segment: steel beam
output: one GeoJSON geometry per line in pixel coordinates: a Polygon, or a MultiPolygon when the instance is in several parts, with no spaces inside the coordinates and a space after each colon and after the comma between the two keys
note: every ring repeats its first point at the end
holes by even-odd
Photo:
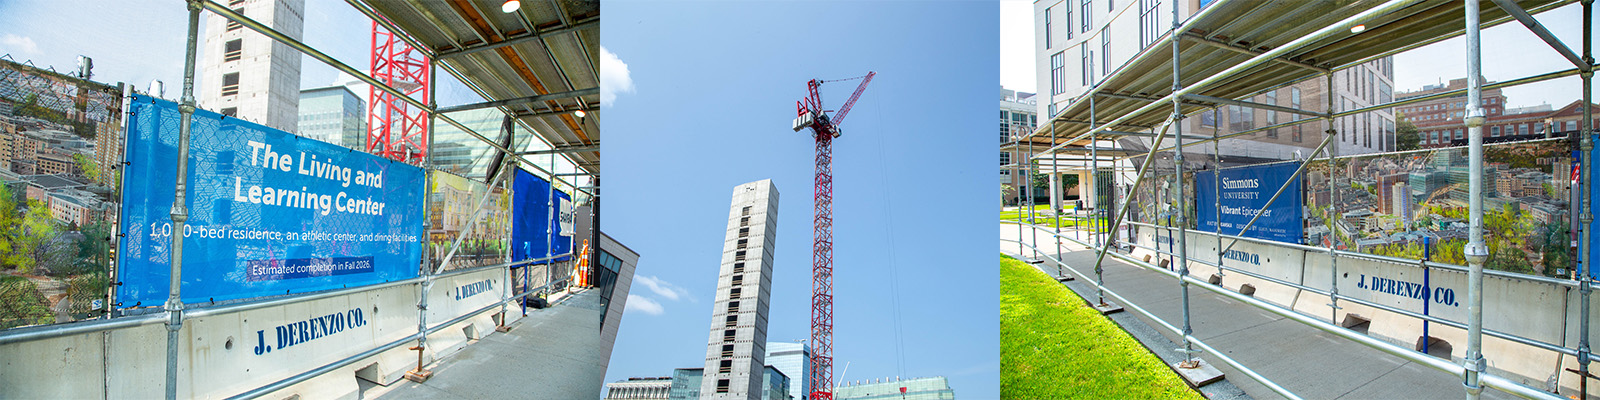
{"type": "MultiPolygon", "coordinates": [[[[1143,106],[1107,123],[1107,126],[1121,124],[1136,115],[1155,110],[1159,105],[1184,95],[1193,93],[1220,82],[1244,71],[1260,65],[1306,45],[1337,35],[1345,35],[1354,26],[1422,1],[1423,0],[1391,0],[1268,51],[1246,61],[1191,84],[1164,97],[1159,101],[1143,106]]],[[[1066,143],[1072,143],[1094,134],[1102,129],[1092,129],[1066,143]]],[[[1206,7],[1200,14],[1219,8],[1220,7],[1206,7]]],[[[1193,21],[1202,19],[1198,14],[1189,19],[1193,21]]],[[[1045,151],[1050,152],[1064,145],[1058,145],[1045,151]]]]}
{"type": "Polygon", "coordinates": [[[438,52],[437,59],[449,59],[506,46],[542,40],[547,37],[569,33],[580,30],[599,27],[600,18],[596,17],[572,25],[549,30],[523,34],[512,37],[508,37],[496,42],[461,47],[457,49],[438,52]]]}
{"type": "MultiPolygon", "coordinates": [[[[550,154],[561,154],[588,151],[597,151],[601,149],[600,144],[596,143],[597,144],[565,146],[558,146],[551,150],[545,150],[531,151],[516,153],[519,156],[550,154]]],[[[591,175],[591,173],[582,173],[578,174],[555,174],[558,176],[574,176],[591,175]]]]}
{"type": "Polygon", "coordinates": [[[1570,62],[1584,71],[1591,71],[1590,62],[1586,62],[1565,45],[1524,9],[1511,0],[1491,0],[1498,6],[1526,27],[1533,33],[1570,62]]]}
{"type": "Polygon", "coordinates": [[[570,98],[576,98],[582,96],[598,94],[600,89],[597,87],[592,88],[518,98],[490,101],[447,107],[440,108],[435,112],[442,113],[447,113],[470,110],[518,105],[570,98]]]}
{"type": "MultiPolygon", "coordinates": [[[[1204,38],[1192,33],[1186,33],[1180,38],[1193,42],[1215,48],[1253,57],[1261,54],[1261,52],[1243,48],[1237,47],[1233,45],[1210,39],[1204,38]]],[[[1272,61],[1287,65],[1303,68],[1322,73],[1326,73],[1330,72],[1329,68],[1314,65],[1290,60],[1281,57],[1272,59],[1272,61]]]]}
{"type": "Polygon", "coordinates": [[[1328,113],[1320,113],[1288,107],[1230,99],[1194,94],[1188,94],[1181,97],[1201,102],[1261,109],[1315,117],[1327,117],[1328,113]]]}

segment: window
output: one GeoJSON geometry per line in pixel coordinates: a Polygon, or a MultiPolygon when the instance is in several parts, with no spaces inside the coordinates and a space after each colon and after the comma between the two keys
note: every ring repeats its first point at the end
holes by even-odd
{"type": "MultiPolygon", "coordinates": [[[[741,210],[741,215],[746,216],[750,215],[750,214],[752,207],[750,206],[744,206],[741,210]]],[[[1005,111],[1002,111],[1002,119],[1004,116],[1005,111]]]]}
{"type": "Polygon", "coordinates": [[[224,74],[221,95],[226,96],[237,95],[239,91],[239,81],[240,77],[238,72],[224,74]]]}
{"type": "Polygon", "coordinates": [[[1578,129],[1577,125],[1577,121],[1566,121],[1564,125],[1565,127],[1564,131],[1574,131],[1578,129]]]}
{"type": "Polygon", "coordinates": [[[1080,46],[1081,54],[1082,85],[1087,87],[1092,86],[1094,73],[1093,60],[1093,55],[1088,46],[1084,45],[1085,46],[1080,46]]]}
{"type": "MultiPolygon", "coordinates": [[[[1268,110],[1266,116],[1266,126],[1272,126],[1278,124],[1278,112],[1274,111],[1268,110]]],[[[1275,105],[1279,105],[1278,101],[1277,92],[1274,90],[1270,90],[1265,94],[1266,104],[1275,105]]],[[[1267,138],[1277,138],[1278,136],[1277,128],[1272,128],[1267,131],[1267,138]]]]}
{"type": "Polygon", "coordinates": [[[1101,55],[1102,63],[1101,74],[1109,74],[1112,69],[1109,56],[1110,50],[1109,35],[1103,29],[1100,34],[1101,40],[1101,55]]]}
{"type": "MultiPolygon", "coordinates": [[[[724,374],[731,373],[732,360],[721,360],[719,364],[719,372],[724,374]]],[[[718,392],[720,393],[724,392],[724,388],[719,387],[718,392]]],[[[721,382],[725,382],[726,380],[719,381],[719,385],[721,385],[721,382]]]]}
{"type": "Polygon", "coordinates": [[[1066,31],[1066,39],[1071,40],[1074,35],[1074,31],[1071,27],[1073,12],[1072,8],[1068,2],[1064,12],[1064,21],[1068,23],[1066,31]]]}
{"type": "Polygon", "coordinates": [[[1528,124],[1519,124],[1517,127],[1518,131],[1518,135],[1528,135],[1529,133],[1529,128],[1528,124]]]}
{"type": "Polygon", "coordinates": [[[730,329],[724,330],[724,342],[734,342],[736,335],[736,330],[730,329]]]}
{"type": "MultiPolygon", "coordinates": [[[[1051,95],[1058,95],[1065,92],[1064,52],[1059,52],[1051,56],[1051,95]]],[[[1054,117],[1053,103],[1051,105],[1051,113],[1054,117]]]]}
{"type": "Polygon", "coordinates": [[[237,117],[237,107],[230,107],[228,108],[224,108],[221,110],[221,114],[230,117],[237,117]]]}
{"type": "Polygon", "coordinates": [[[1209,109],[1200,113],[1200,126],[1205,127],[1216,127],[1216,113],[1215,109],[1209,109]]]}
{"type": "Polygon", "coordinates": [[[1086,33],[1091,30],[1092,20],[1092,0],[1082,0],[1081,5],[1081,9],[1082,31],[1086,33]]]}
{"type": "Polygon", "coordinates": [[[1501,130],[1499,126],[1494,126],[1492,127],[1491,128],[1491,135],[1492,137],[1496,137],[1500,136],[1500,134],[1501,130]]]}
{"type": "Polygon", "coordinates": [[[730,298],[741,298],[742,296],[742,288],[731,288],[730,291],[730,298]]]}
{"type": "Polygon", "coordinates": [[[1010,175],[1010,170],[1003,167],[1010,164],[1010,152],[1000,152],[1000,164],[1003,168],[1001,170],[1001,175],[1010,175]]]}
{"type": "Polygon", "coordinates": [[[1460,140],[1464,139],[1464,131],[1460,129],[1456,129],[1454,135],[1455,139],[1460,140]]]}
{"type": "Polygon", "coordinates": [[[242,39],[235,39],[225,43],[224,56],[224,62],[237,61],[242,58],[242,39]]]}
{"type": "Polygon", "coordinates": [[[730,380],[726,379],[719,379],[717,382],[716,393],[729,393],[729,386],[730,380]]]}
{"type": "Polygon", "coordinates": [[[732,357],[733,353],[733,345],[729,344],[730,345],[723,345],[721,349],[722,357],[732,357]]]}
{"type": "Polygon", "coordinates": [[[1160,15],[1157,11],[1160,5],[1160,0],[1140,0],[1140,43],[1141,49],[1147,48],[1155,42],[1161,35],[1160,15]]]}
{"type": "Polygon", "coordinates": [[[1052,48],[1052,31],[1051,8],[1047,8],[1044,14],[1045,40],[1046,50],[1052,48]]]}
{"type": "Polygon", "coordinates": [[[1540,134],[1545,130],[1543,122],[1537,122],[1533,124],[1532,133],[1535,134],[1540,134]]]}
{"type": "Polygon", "coordinates": [[[1229,106],[1229,110],[1230,130],[1237,132],[1248,130],[1254,128],[1253,119],[1254,115],[1252,109],[1235,106],[1229,106]]]}

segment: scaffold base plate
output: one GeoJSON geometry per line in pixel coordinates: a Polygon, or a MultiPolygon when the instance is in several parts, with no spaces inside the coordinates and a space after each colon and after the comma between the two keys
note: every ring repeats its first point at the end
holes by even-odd
{"type": "Polygon", "coordinates": [[[418,383],[422,383],[428,380],[433,375],[433,371],[429,370],[414,370],[406,372],[404,377],[408,380],[418,383]]]}
{"type": "Polygon", "coordinates": [[[1062,282],[1066,282],[1075,281],[1076,279],[1073,275],[1067,274],[1057,278],[1057,281],[1062,282]]]}
{"type": "Polygon", "coordinates": [[[509,326],[500,326],[495,329],[497,332],[504,333],[511,331],[513,329],[509,326]]]}
{"type": "Polygon", "coordinates": [[[1044,260],[1036,258],[1026,258],[1028,259],[1024,259],[1024,262],[1028,264],[1041,264],[1045,261],[1044,260]]]}
{"type": "Polygon", "coordinates": [[[1193,362],[1194,364],[1192,368],[1185,368],[1185,362],[1181,362],[1172,364],[1173,369],[1181,375],[1191,387],[1201,387],[1222,380],[1225,376],[1223,373],[1202,359],[1196,358],[1193,362]]]}
{"type": "Polygon", "coordinates": [[[1124,308],[1113,303],[1107,301],[1104,305],[1099,304],[1095,304],[1092,302],[1089,304],[1103,315],[1108,315],[1110,314],[1124,311],[1124,308]]]}

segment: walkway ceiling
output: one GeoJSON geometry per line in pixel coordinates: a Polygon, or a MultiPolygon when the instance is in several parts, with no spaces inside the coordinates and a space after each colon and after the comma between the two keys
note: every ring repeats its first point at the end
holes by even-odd
{"type": "MultiPolygon", "coordinates": [[[[1274,62],[1264,63],[1192,93],[1233,100],[1311,78],[1319,78],[1326,69],[1341,69],[1464,34],[1465,10],[1460,0],[1427,0],[1366,21],[1366,30],[1360,33],[1343,33],[1296,48],[1274,62]]],[[[1186,86],[1238,65],[1254,57],[1384,3],[1377,0],[1285,0],[1281,1],[1219,0],[1207,6],[1216,8],[1184,23],[1189,28],[1179,42],[1182,81],[1186,86]]],[[[1147,48],[1095,86],[1093,92],[1102,93],[1094,99],[1095,119],[1102,123],[1121,117],[1172,93],[1172,49],[1169,43],[1147,48]]],[[[1053,143],[1066,143],[1090,130],[1090,100],[1081,95],[1026,139],[1047,148],[1053,143]]],[[[1171,114],[1171,107],[1159,107],[1132,116],[1111,130],[1144,132],[1161,125],[1171,114]]],[[[1490,4],[1482,7],[1481,26],[1486,27],[1516,21],[1503,10],[1490,4]]],[[[1575,2],[1570,0],[1524,0],[1515,2],[1533,14],[1575,2]]],[[[1302,101],[1303,109],[1320,111],[1326,108],[1326,97],[1308,94],[1302,101]]],[[[1210,104],[1184,100],[1182,111],[1186,115],[1209,108],[1210,104]]],[[[1126,135],[1104,132],[1095,136],[1102,140],[1112,140],[1126,135]]],[[[1070,144],[1076,146],[1088,145],[1088,138],[1070,144]]],[[[1174,143],[1170,132],[1166,143],[1174,143]]]]}
{"type": "Polygon", "coordinates": [[[565,154],[584,172],[599,174],[599,142],[599,1],[565,0],[525,0],[515,13],[502,13],[500,0],[357,0],[390,21],[399,29],[436,54],[441,63],[460,73],[460,78],[497,106],[508,108],[555,149],[586,146],[565,154]],[[574,115],[576,110],[585,110],[585,117],[574,115]]]}

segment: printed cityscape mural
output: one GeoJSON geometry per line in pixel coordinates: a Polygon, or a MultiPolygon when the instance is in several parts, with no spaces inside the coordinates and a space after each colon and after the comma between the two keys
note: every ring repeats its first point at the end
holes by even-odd
{"type": "Polygon", "coordinates": [[[0,60],[0,183],[0,255],[0,312],[0,328],[71,321],[101,314],[105,308],[110,280],[110,233],[114,231],[119,209],[116,198],[123,142],[121,91],[118,85],[109,85],[8,60],[0,60]]]}

